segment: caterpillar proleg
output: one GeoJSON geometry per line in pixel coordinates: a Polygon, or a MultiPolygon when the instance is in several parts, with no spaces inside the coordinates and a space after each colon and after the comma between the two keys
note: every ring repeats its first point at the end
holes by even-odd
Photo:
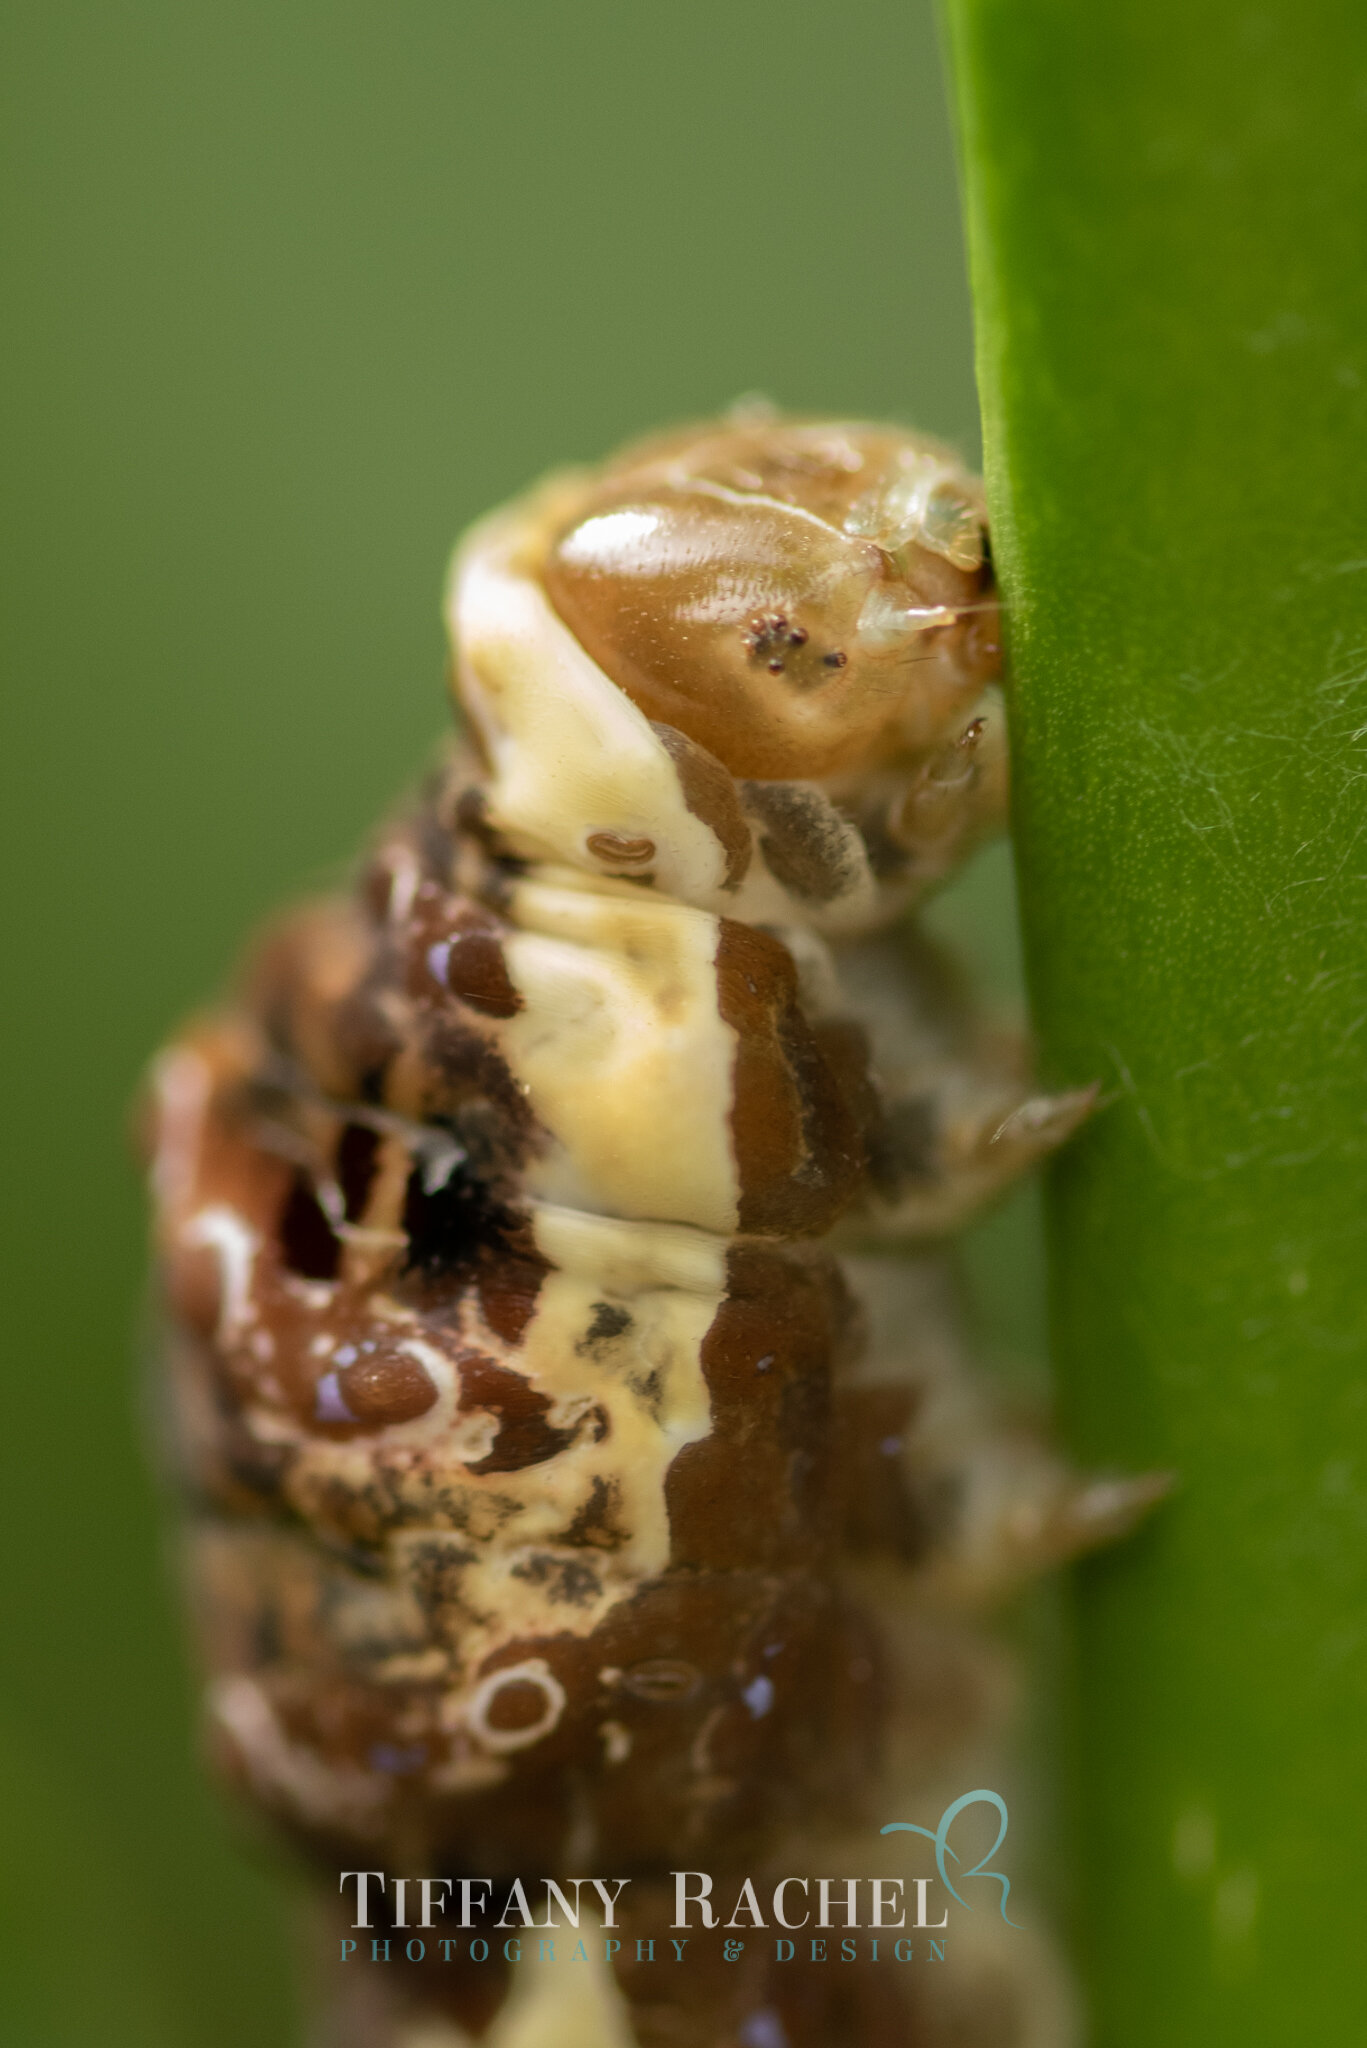
{"type": "MultiPolygon", "coordinates": [[[[974,1617],[1013,1582],[1125,1530],[1155,1495],[1154,1481],[1089,1480],[1000,1409],[964,1360],[937,1241],[1076,1127],[1093,1093],[1038,1094],[1022,1051],[983,1029],[911,910],[1003,816],[1006,771],[995,598],[979,487],[942,447],[897,430],[748,413],[634,446],[601,470],[560,473],[473,530],[455,556],[447,603],[464,736],[411,807],[381,829],[350,891],[303,906],[264,934],[223,1006],[187,1029],[154,1066],[154,1180],[172,1406],[211,1740],[218,1764],[325,1872],[413,1873],[465,1893],[625,1879],[580,1972],[472,1940],[470,1914],[405,1947],[415,1894],[372,1881],[369,1924],[403,1956],[393,1971],[337,1972],[331,2041],[383,2048],[872,2048],[1065,2043],[1068,1994],[1038,1940],[965,1922],[955,1972],[823,1967],[816,1938],[776,1943],[768,1909],[663,1966],[678,1935],[676,1872],[708,1873],[716,1897],[903,1870],[878,1825],[925,1801],[957,1758],[987,1755],[1001,1690],[999,1661],[974,1617]]],[[[819,1918],[836,1957],[848,1916],[819,1918]]]]}

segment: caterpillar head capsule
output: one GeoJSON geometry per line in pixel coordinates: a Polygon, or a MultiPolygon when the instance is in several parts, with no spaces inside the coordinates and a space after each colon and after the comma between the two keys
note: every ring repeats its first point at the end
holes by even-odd
{"type": "Polygon", "coordinates": [[[837,931],[869,926],[943,873],[1003,805],[1004,759],[994,682],[1000,665],[997,613],[979,485],[937,444],[892,428],[747,415],[638,444],[600,471],[558,476],[475,531],[458,558],[449,602],[460,692],[493,770],[486,791],[489,820],[516,854],[654,882],[674,896],[715,909],[746,889],[744,915],[794,915],[837,931]]]}
{"type": "Polygon", "coordinates": [[[606,674],[651,717],[675,725],[741,775],[761,778],[822,777],[926,746],[996,672],[996,645],[979,493],[936,448],[886,429],[797,424],[737,425],[649,450],[610,473],[548,549],[544,575],[554,607],[606,674]]]}

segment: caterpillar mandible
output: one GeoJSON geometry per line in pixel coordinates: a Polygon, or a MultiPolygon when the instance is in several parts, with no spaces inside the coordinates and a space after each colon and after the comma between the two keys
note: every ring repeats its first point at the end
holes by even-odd
{"type": "MultiPolygon", "coordinates": [[[[750,1876],[895,1871],[877,1831],[991,1739],[998,1669],[970,1617],[1006,1585],[1127,1528],[1158,1490],[1151,1479],[1090,1481],[1000,1410],[964,1362],[936,1241],[1076,1127],[1093,1092],[1034,1093],[1021,1052],[980,1028],[951,968],[905,913],[1003,818],[1006,770],[996,605],[980,487],[941,446],[895,429],[750,411],[633,446],[602,469],[559,473],[474,529],[456,554],[447,603],[464,740],[375,842],[350,892],[304,906],[265,933],[222,1008],[192,1025],[155,1063],[153,1167],[173,1428],[217,1765],[320,1865],[497,1885],[625,1876],[601,1962],[539,1975],[468,1952],[336,1980],[337,2043],[765,2048],[1062,2042],[1066,1996],[1039,1944],[1014,1936],[953,1974],[776,1961],[767,1937],[665,1971],[677,1868],[712,1873],[718,1897],[750,1876]]],[[[373,1925],[412,1925],[399,1892],[371,1885],[373,1925]]]]}

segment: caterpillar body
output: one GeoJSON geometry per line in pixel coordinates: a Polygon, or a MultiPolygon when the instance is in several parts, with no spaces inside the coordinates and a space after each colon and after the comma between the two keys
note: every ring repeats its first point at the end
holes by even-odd
{"type": "Polygon", "coordinates": [[[350,893],[304,906],[264,935],[223,1008],[189,1027],[154,1067],[154,1171],[175,1458],[187,1505],[189,1572],[218,1765],[327,1870],[370,1868],[490,1882],[625,1874],[610,1962],[537,1975],[467,1954],[336,1980],[336,2042],[709,2048],[1061,2043],[1067,1993],[1023,1933],[952,1974],[775,1963],[772,1939],[665,1972],[678,1868],[729,1876],[897,1870],[876,1828],[925,1798],[957,1758],[982,1757],[998,1707],[999,1668],[971,1616],[1012,1581],[1124,1530],[1154,1495],[1152,1481],[1089,1481],[999,1408],[961,1360],[949,1283],[933,1244],[1080,1122],[1092,1093],[1035,1094],[1020,1049],[985,1031],[908,911],[1002,816],[1006,783],[995,603],[979,487],[941,447],[897,430],[749,413],[638,445],[601,470],[556,475],[466,538],[449,584],[454,679],[467,734],[411,808],[381,831],[350,893]]]}

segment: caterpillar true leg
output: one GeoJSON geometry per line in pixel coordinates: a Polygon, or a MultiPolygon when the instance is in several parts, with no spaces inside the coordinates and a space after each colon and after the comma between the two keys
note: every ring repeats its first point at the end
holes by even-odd
{"type": "Polygon", "coordinates": [[[291,913],[259,942],[222,1012],[188,1029],[154,1069],[154,1158],[173,1428],[217,1760],[353,1900],[340,1956],[386,1942],[394,1973],[335,1975],[330,2005],[333,2048],[840,2048],[1064,2046],[1070,2024],[1065,1983],[1039,1937],[977,1944],[955,1983],[892,1970],[858,1945],[903,1850],[877,1828],[965,1771],[988,1772],[1011,1681],[973,1611],[1014,1580],[1128,1528],[1160,1482],[1079,1478],[1034,1427],[1008,1417],[965,1363],[942,1267],[928,1246],[1076,1127],[1094,1093],[1035,1094],[1021,1048],[980,1025],[951,968],[906,914],[1003,813],[1005,764],[993,590],[977,486],[941,448],[886,428],[748,417],[648,442],[600,472],[559,475],[474,531],[457,556],[448,603],[467,742],[379,837],[352,890],[291,913]],[[845,1905],[797,1957],[781,1901],[844,1874],[845,1905]],[[729,1909],[681,1910],[680,1872],[729,1909]],[[540,1954],[554,1925],[569,1957],[540,1954]]]}

